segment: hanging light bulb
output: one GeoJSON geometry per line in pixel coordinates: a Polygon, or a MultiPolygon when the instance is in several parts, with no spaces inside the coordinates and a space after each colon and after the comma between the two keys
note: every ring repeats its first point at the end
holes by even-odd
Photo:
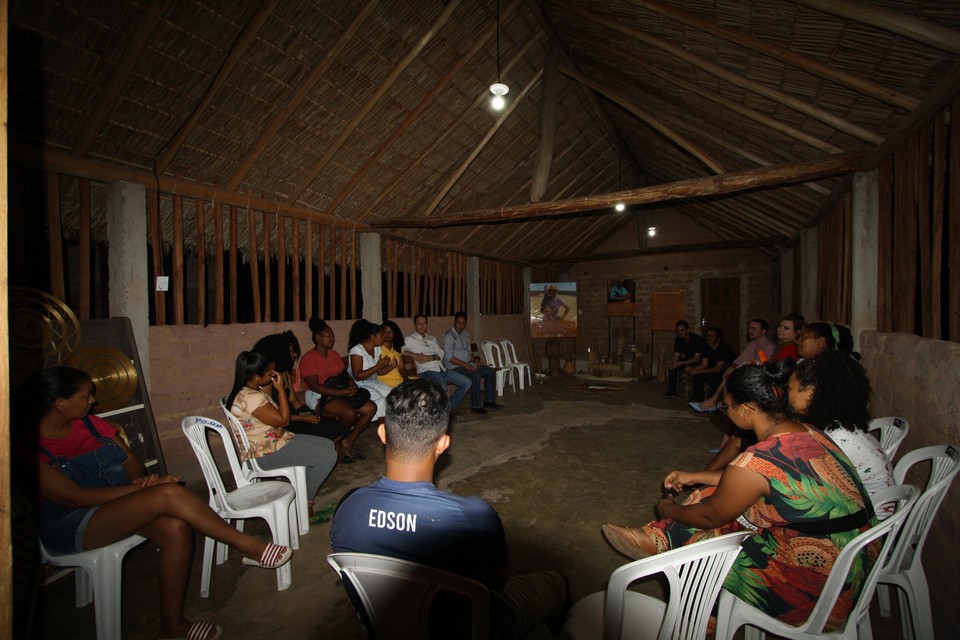
{"type": "Polygon", "coordinates": [[[501,82],[500,51],[500,2],[497,0],[496,19],[496,52],[497,74],[497,82],[491,85],[489,89],[493,96],[491,101],[491,105],[495,110],[499,111],[503,109],[505,105],[505,99],[502,97],[509,92],[509,87],[501,82]]]}
{"type": "Polygon", "coordinates": [[[622,203],[617,203],[615,206],[615,210],[618,212],[622,212],[625,210],[626,206],[625,204],[621,202],[622,203]]]}
{"type": "Polygon", "coordinates": [[[494,96],[491,101],[491,105],[495,110],[499,111],[503,109],[505,105],[505,100],[503,96],[508,93],[509,89],[507,85],[498,82],[491,85],[490,87],[490,91],[494,96]]]}
{"type": "Polygon", "coordinates": [[[654,226],[650,226],[647,231],[649,237],[654,237],[656,236],[657,228],[654,226]]]}

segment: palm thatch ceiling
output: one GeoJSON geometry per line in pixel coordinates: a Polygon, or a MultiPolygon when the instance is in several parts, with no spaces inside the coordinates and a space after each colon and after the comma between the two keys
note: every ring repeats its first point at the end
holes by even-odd
{"type": "Polygon", "coordinates": [[[523,263],[563,265],[594,253],[604,238],[646,211],[663,208],[707,229],[720,247],[789,241],[847,189],[849,172],[873,167],[960,91],[960,2],[953,0],[499,0],[216,0],[12,0],[10,10],[12,151],[41,147],[53,167],[113,166],[255,197],[306,210],[321,220],[337,219],[436,246],[523,263]],[[488,86],[499,77],[511,88],[503,112],[490,108],[488,86]],[[622,214],[610,207],[622,198],[632,205],[622,214]]]}

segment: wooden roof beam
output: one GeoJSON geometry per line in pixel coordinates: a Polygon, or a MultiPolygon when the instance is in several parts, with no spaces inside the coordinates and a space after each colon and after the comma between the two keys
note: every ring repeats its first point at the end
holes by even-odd
{"type": "Polygon", "coordinates": [[[723,165],[691,140],[671,127],[649,112],[634,103],[622,93],[607,87],[570,68],[562,67],[561,72],[577,82],[606,97],[640,119],[675,145],[696,159],[715,174],[725,173],[723,165]]]}
{"type": "Polygon", "coordinates": [[[117,106],[121,92],[149,43],[150,37],[164,14],[171,4],[170,0],[151,0],[147,6],[135,32],[130,38],[101,94],[97,104],[72,149],[72,154],[82,158],[87,155],[113,109],[117,106]]]}
{"type": "MultiPolygon", "coordinates": [[[[454,132],[467,117],[474,113],[481,103],[487,100],[486,95],[479,95],[472,104],[459,115],[443,134],[439,136],[432,142],[413,160],[390,181],[368,205],[353,218],[359,221],[364,220],[388,194],[392,193],[400,182],[404,178],[454,132]]],[[[518,61],[522,59],[531,48],[537,45],[539,39],[535,38],[528,41],[524,46],[507,64],[502,72],[506,75],[518,61]]]]}
{"type": "Polygon", "coordinates": [[[757,168],[714,176],[695,178],[596,196],[589,196],[566,200],[464,212],[444,216],[402,220],[391,219],[372,224],[371,228],[429,228],[553,216],[608,208],[619,202],[629,205],[650,203],[738,192],[758,188],[797,183],[824,177],[845,174],[857,169],[864,153],[851,152],[807,161],[757,168]]]}
{"type": "Polygon", "coordinates": [[[791,0],[794,2],[832,15],[887,31],[910,39],[933,48],[960,55],[960,32],[923,19],[917,18],[909,14],[858,1],[844,0],[791,0]]]}
{"type": "MultiPolygon", "coordinates": [[[[450,81],[483,47],[496,31],[497,24],[493,23],[479,37],[469,51],[459,58],[435,84],[432,90],[425,95],[414,109],[410,111],[404,119],[367,159],[364,163],[342,187],[326,208],[325,213],[329,215],[336,215],[336,210],[346,197],[369,172],[383,155],[407,130],[419,117],[424,110],[435,103],[436,98],[439,93],[450,88],[450,81]]],[[[515,11],[521,0],[516,0],[506,7],[501,11],[501,22],[515,11]]]]}
{"type": "Polygon", "coordinates": [[[738,87],[765,97],[779,104],[804,114],[821,122],[841,132],[865,142],[876,145],[882,143],[882,137],[875,133],[800,99],[734,73],[723,67],[658,37],[646,33],[571,4],[565,0],[555,0],[563,10],[588,20],[659,49],[723,80],[738,87]]]}
{"type": "Polygon", "coordinates": [[[533,77],[516,98],[510,102],[502,114],[490,128],[487,133],[467,156],[458,168],[454,170],[451,176],[432,199],[425,209],[427,215],[432,214],[440,203],[466,171],[518,105],[522,103],[527,94],[539,83],[543,73],[542,67],[533,77]]]}
{"type": "MultiPolygon", "coordinates": [[[[632,4],[646,8],[659,14],[673,19],[680,23],[719,37],[737,45],[746,47],[793,66],[821,78],[906,111],[911,111],[919,105],[919,100],[911,96],[819,62],[743,31],[723,26],[670,6],[656,0],[629,0],[632,4]]],[[[859,5],[859,13],[864,10],[863,5],[859,5]]]]}
{"type": "Polygon", "coordinates": [[[556,116],[559,79],[558,59],[560,54],[559,41],[555,38],[550,38],[544,61],[543,81],[541,85],[540,115],[539,122],[539,144],[534,167],[529,198],[530,202],[538,202],[543,199],[549,179],[553,158],[557,120],[556,116]]]}
{"type": "Polygon", "coordinates": [[[662,255],[674,253],[687,253],[773,246],[783,243],[787,238],[781,236],[766,237],[685,244],[681,245],[670,245],[641,249],[567,256],[552,256],[531,258],[527,261],[534,265],[550,262],[576,263],[639,257],[650,255],[662,255]]]}
{"type": "Polygon", "coordinates": [[[204,112],[211,104],[219,91],[226,83],[230,75],[249,47],[254,42],[259,31],[272,12],[279,0],[265,0],[244,28],[242,32],[233,45],[206,92],[189,117],[161,151],[155,164],[156,173],[163,173],[166,169],[184,142],[193,131],[197,123],[204,112]]]}
{"type": "Polygon", "coordinates": [[[316,162],[295,190],[288,196],[287,201],[293,203],[297,200],[327,165],[337,154],[346,142],[355,132],[362,120],[367,116],[405,70],[419,56],[457,9],[462,0],[451,0],[432,25],[416,44],[380,84],[375,92],[357,112],[351,120],[341,131],[337,138],[325,151],[318,162],[316,162]]]}
{"type": "Polygon", "coordinates": [[[360,11],[319,63],[300,84],[299,88],[265,127],[240,164],[237,170],[227,184],[227,188],[236,190],[252,166],[275,137],[281,126],[287,122],[296,110],[306,99],[355,34],[367,17],[371,14],[378,4],[380,0],[369,0],[360,11]]]}

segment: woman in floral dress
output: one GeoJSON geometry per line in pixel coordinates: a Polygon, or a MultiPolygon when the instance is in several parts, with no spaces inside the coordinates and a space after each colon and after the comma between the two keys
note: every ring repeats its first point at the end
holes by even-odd
{"type": "MultiPolygon", "coordinates": [[[[851,462],[834,443],[821,432],[788,418],[787,382],[795,364],[790,358],[773,364],[741,367],[730,377],[722,407],[739,428],[755,431],[759,442],[736,457],[724,471],[670,471],[663,484],[671,492],[703,484],[678,506],[670,496],[658,502],[657,513],[662,519],[638,528],[604,525],[603,534],[617,551],[634,559],[734,531],[753,530],[755,535],[747,539],[723,587],[762,611],[786,623],[800,624],[808,618],[841,548],[876,522],[868,497],[851,462]]],[[[854,565],[843,594],[831,614],[830,628],[839,628],[847,618],[871,558],[865,551],[854,565]]]]}

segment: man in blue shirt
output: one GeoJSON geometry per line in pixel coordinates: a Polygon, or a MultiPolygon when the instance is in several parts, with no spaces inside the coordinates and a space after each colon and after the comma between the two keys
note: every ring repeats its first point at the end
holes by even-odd
{"type": "Polygon", "coordinates": [[[496,401],[495,371],[488,366],[481,364],[480,359],[472,355],[470,344],[470,334],[466,331],[467,317],[464,311],[459,311],[455,313],[454,326],[444,334],[443,342],[444,364],[447,370],[452,370],[467,376],[471,378],[471,412],[483,414],[487,412],[485,408],[498,409],[503,408],[496,401]],[[481,380],[483,384],[483,391],[481,391],[481,380]]]}
{"type": "Polygon", "coordinates": [[[386,469],[384,477],[372,484],[349,491],[340,501],[331,526],[331,543],[335,552],[369,553],[399,558],[425,564],[483,582],[491,589],[491,628],[494,637],[524,637],[544,621],[559,624],[569,599],[565,577],[558,573],[546,572],[508,577],[507,566],[508,550],[502,524],[496,511],[482,498],[461,496],[438,490],[432,482],[437,458],[449,447],[449,398],[441,389],[425,380],[411,380],[399,385],[388,395],[385,420],[378,428],[378,434],[386,448],[386,469]]]}

